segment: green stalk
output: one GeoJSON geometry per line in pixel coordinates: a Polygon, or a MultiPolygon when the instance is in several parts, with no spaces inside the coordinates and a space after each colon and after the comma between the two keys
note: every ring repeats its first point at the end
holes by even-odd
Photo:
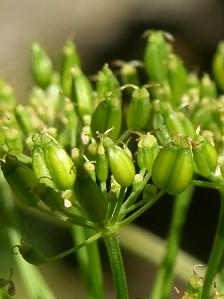
{"type": "Polygon", "coordinates": [[[107,250],[107,251],[109,257],[111,269],[112,271],[113,279],[116,291],[116,299],[127,299],[129,298],[128,294],[128,290],[125,271],[124,267],[120,248],[118,238],[116,234],[112,234],[108,235],[104,235],[104,240],[107,250]]]}
{"type": "Polygon", "coordinates": [[[219,215],[219,219],[213,244],[211,253],[209,258],[208,265],[206,273],[202,292],[201,299],[205,299],[209,298],[209,293],[215,277],[219,269],[221,262],[224,250],[224,194],[223,190],[220,190],[221,198],[220,211],[219,215]]]}
{"type": "Polygon", "coordinates": [[[176,196],[175,198],[169,230],[165,254],[159,268],[158,272],[156,276],[155,281],[150,298],[153,299],[165,299],[170,298],[170,295],[172,288],[174,272],[174,269],[179,248],[182,234],[183,228],[185,222],[186,216],[191,200],[193,191],[193,187],[190,186],[182,193],[176,196]]]}
{"type": "MultiPolygon", "coordinates": [[[[77,251],[77,258],[80,269],[81,270],[87,294],[87,298],[92,299],[104,299],[105,297],[104,292],[104,288],[102,268],[100,258],[98,244],[96,241],[86,246],[77,251]]],[[[93,235],[93,230],[82,227],[77,226],[73,226],[72,229],[73,238],[76,245],[82,243],[92,235],[93,235]]]]}
{"type": "MultiPolygon", "coordinates": [[[[55,297],[47,285],[45,281],[40,273],[36,267],[29,264],[23,259],[21,255],[14,255],[15,261],[21,277],[23,281],[29,298],[36,299],[44,298],[47,299],[55,299],[55,297]]],[[[8,224],[6,228],[9,241],[11,249],[15,245],[21,243],[20,226],[18,216],[14,209],[13,197],[12,199],[11,191],[8,187],[1,174],[0,175],[0,186],[1,202],[1,206],[5,219],[7,219],[8,224]]]]}

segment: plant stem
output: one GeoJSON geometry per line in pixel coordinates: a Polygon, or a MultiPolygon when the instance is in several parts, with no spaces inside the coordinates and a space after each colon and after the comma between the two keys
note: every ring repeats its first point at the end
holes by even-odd
{"type": "MultiPolygon", "coordinates": [[[[98,246],[97,242],[94,242],[85,247],[81,248],[76,254],[80,269],[81,270],[88,298],[101,299],[105,298],[104,294],[103,281],[103,277],[100,259],[99,253],[98,246]]],[[[82,227],[73,226],[72,229],[73,237],[75,241],[75,245],[85,241],[86,239],[90,237],[93,231],[82,227]]]]}
{"type": "Polygon", "coordinates": [[[224,194],[223,190],[220,190],[221,196],[219,219],[213,244],[211,253],[209,258],[208,265],[206,273],[202,292],[201,299],[205,299],[209,298],[209,294],[212,284],[220,266],[224,250],[224,194]]]}
{"type": "Polygon", "coordinates": [[[127,139],[131,133],[131,130],[127,130],[117,139],[116,143],[118,144],[121,143],[127,139]]]}
{"type": "Polygon", "coordinates": [[[109,257],[111,269],[112,271],[113,279],[116,291],[116,299],[127,299],[129,298],[128,294],[128,290],[125,271],[124,268],[121,252],[117,235],[115,233],[108,235],[104,235],[104,240],[107,250],[107,252],[109,257]]]}
{"type": "Polygon", "coordinates": [[[173,278],[174,272],[174,268],[181,239],[181,237],[186,216],[191,200],[193,191],[193,187],[190,186],[182,193],[176,196],[175,198],[169,230],[165,254],[159,268],[152,291],[150,298],[153,299],[158,299],[156,298],[165,299],[170,298],[170,294],[172,289],[173,278]]]}
{"type": "Polygon", "coordinates": [[[219,189],[218,184],[215,182],[203,181],[197,180],[193,180],[193,185],[195,186],[204,187],[216,189],[219,189]]]}
{"type": "Polygon", "coordinates": [[[126,187],[121,187],[121,188],[118,200],[113,213],[112,216],[111,222],[114,223],[117,221],[117,218],[119,214],[123,201],[123,200],[125,196],[126,191],[126,187]]]}
{"type": "MultiPolygon", "coordinates": [[[[55,297],[47,285],[45,281],[40,273],[36,267],[27,263],[20,255],[14,255],[15,261],[23,281],[29,298],[36,299],[42,298],[49,299],[55,299],[55,297]]],[[[7,227],[6,225],[7,235],[10,243],[10,247],[12,247],[16,244],[19,244],[21,241],[21,236],[19,232],[20,228],[19,218],[14,209],[14,204],[11,192],[8,187],[4,179],[0,173],[0,185],[1,203],[1,207],[3,212],[3,216],[7,219],[7,227]]],[[[11,248],[8,249],[11,250],[11,248]]]]}

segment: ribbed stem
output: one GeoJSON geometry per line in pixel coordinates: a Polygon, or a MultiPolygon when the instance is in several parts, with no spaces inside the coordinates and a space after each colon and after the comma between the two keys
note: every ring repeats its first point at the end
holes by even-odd
{"type": "Polygon", "coordinates": [[[211,253],[209,258],[208,265],[205,277],[202,293],[201,299],[205,299],[209,298],[209,293],[215,277],[217,273],[220,266],[224,250],[224,194],[222,190],[221,193],[221,201],[220,208],[219,219],[213,244],[211,253]]]}
{"type": "Polygon", "coordinates": [[[153,299],[166,299],[170,298],[170,294],[172,289],[174,270],[174,268],[179,248],[183,229],[186,217],[186,214],[191,201],[193,191],[193,187],[190,187],[180,194],[175,198],[169,230],[165,254],[161,263],[158,271],[150,298],[153,299]]]}
{"type": "Polygon", "coordinates": [[[121,253],[118,238],[116,234],[109,234],[111,235],[106,235],[104,236],[104,240],[107,250],[108,255],[109,257],[111,269],[112,271],[113,279],[116,291],[116,299],[128,299],[128,290],[125,271],[124,267],[121,253]]]}

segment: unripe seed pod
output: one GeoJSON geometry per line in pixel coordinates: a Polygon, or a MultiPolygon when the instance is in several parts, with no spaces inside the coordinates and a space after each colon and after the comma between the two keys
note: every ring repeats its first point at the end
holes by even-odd
{"type": "Polygon", "coordinates": [[[96,175],[100,182],[106,182],[106,181],[108,177],[108,162],[105,154],[105,150],[103,146],[104,145],[100,143],[98,147],[96,161],[96,175]]]}
{"type": "Polygon", "coordinates": [[[52,75],[53,69],[52,64],[50,59],[46,53],[41,47],[38,43],[33,43],[32,46],[31,68],[33,78],[35,82],[38,86],[42,88],[46,88],[50,83],[52,75]]]}
{"type": "Polygon", "coordinates": [[[11,111],[15,108],[16,104],[15,94],[13,89],[11,85],[8,84],[4,79],[0,77],[0,111],[1,113],[5,113],[7,111],[11,111]]]}
{"type": "Polygon", "coordinates": [[[156,158],[153,165],[152,172],[152,178],[153,182],[158,188],[163,190],[172,195],[178,194],[184,191],[189,185],[192,179],[193,171],[193,161],[191,153],[189,147],[184,147],[178,144],[170,143],[163,148],[159,153],[156,158]]]}
{"type": "Polygon", "coordinates": [[[145,68],[148,75],[151,80],[153,81],[162,83],[166,78],[167,76],[167,72],[166,61],[168,54],[168,48],[163,33],[158,31],[151,31],[148,36],[147,43],[145,50],[144,58],[145,68]]]}
{"type": "Polygon", "coordinates": [[[127,127],[130,129],[137,130],[141,130],[145,127],[147,123],[149,118],[150,108],[150,101],[149,94],[146,88],[139,88],[135,90],[134,91],[132,95],[131,101],[128,107],[126,118],[127,122],[127,127]]]}
{"type": "Polygon", "coordinates": [[[209,75],[205,73],[202,78],[200,84],[200,94],[201,98],[205,97],[212,98],[216,98],[217,96],[217,92],[215,82],[211,80],[210,76],[209,75]]]}
{"type": "Polygon", "coordinates": [[[198,135],[192,144],[192,149],[196,170],[200,175],[207,177],[211,174],[212,171],[214,171],[217,165],[217,161],[218,155],[216,149],[207,139],[200,135],[198,135]]]}
{"type": "Polygon", "coordinates": [[[110,169],[116,181],[122,186],[127,187],[131,185],[133,183],[135,175],[135,169],[134,164],[132,160],[129,155],[125,152],[126,151],[114,143],[113,142],[110,138],[106,137],[105,137],[103,141],[106,155],[110,169]]]}
{"type": "Polygon", "coordinates": [[[79,66],[80,68],[80,58],[75,45],[73,41],[71,40],[67,40],[63,49],[62,62],[60,73],[61,77],[61,82],[62,90],[65,95],[69,97],[71,96],[72,78],[71,72],[71,68],[75,66],[79,66]]]}
{"type": "Polygon", "coordinates": [[[41,183],[38,183],[34,188],[33,193],[38,195],[42,202],[43,201],[50,209],[63,212],[63,208],[64,209],[62,196],[53,189],[45,184],[41,183]]]}
{"type": "Polygon", "coordinates": [[[137,70],[134,64],[130,62],[128,63],[124,63],[121,65],[120,72],[122,84],[131,84],[139,86],[140,84],[138,75],[137,70]]]}
{"type": "Polygon", "coordinates": [[[98,132],[102,134],[108,130],[109,129],[113,128],[109,134],[108,132],[108,136],[113,140],[116,140],[118,137],[120,132],[122,121],[122,110],[119,99],[111,93],[106,95],[106,99],[103,101],[99,103],[92,116],[91,126],[91,130],[92,134],[96,139],[97,135],[97,131],[98,132]]]}
{"type": "Polygon", "coordinates": [[[185,136],[189,136],[193,138],[194,138],[195,134],[195,129],[191,121],[185,114],[181,112],[177,112],[176,114],[182,125],[183,129],[183,135],[185,136]]]}
{"type": "Polygon", "coordinates": [[[46,258],[40,250],[29,243],[25,242],[27,243],[22,243],[22,244],[17,246],[21,255],[22,255],[23,259],[27,261],[29,263],[34,265],[38,265],[42,264],[46,262],[46,258]]]}
{"type": "Polygon", "coordinates": [[[17,156],[10,155],[6,155],[5,160],[5,162],[1,161],[1,168],[3,172],[5,178],[8,183],[18,199],[19,200],[24,204],[28,205],[29,206],[37,206],[37,204],[40,200],[38,196],[32,193],[33,188],[38,184],[38,181],[33,171],[28,166],[21,162],[15,157],[17,156]]]}
{"type": "Polygon", "coordinates": [[[77,66],[71,69],[72,79],[72,92],[71,96],[72,100],[76,105],[77,111],[80,117],[82,117],[87,114],[92,114],[93,108],[93,92],[92,87],[87,77],[82,73],[81,69],[77,66]]]}
{"type": "Polygon", "coordinates": [[[99,187],[96,182],[94,182],[84,168],[80,168],[82,167],[80,165],[77,172],[77,177],[74,184],[74,194],[80,205],[87,215],[91,221],[95,222],[96,223],[101,223],[106,219],[107,213],[107,202],[106,198],[99,187]]]}
{"type": "Polygon", "coordinates": [[[75,178],[75,172],[74,165],[72,160],[62,147],[54,138],[47,134],[38,134],[33,137],[34,144],[32,156],[32,163],[34,171],[38,179],[42,177],[47,177],[42,179],[45,183],[51,187],[59,190],[63,190],[70,189],[73,185],[75,178]]]}
{"type": "Polygon", "coordinates": [[[180,105],[182,95],[183,95],[186,90],[187,86],[187,72],[184,66],[182,61],[179,57],[174,54],[170,54],[167,59],[167,71],[168,81],[171,88],[172,97],[171,98],[171,103],[174,107],[180,105]]]}
{"type": "Polygon", "coordinates": [[[213,58],[212,65],[213,74],[215,78],[217,84],[219,88],[223,91],[224,91],[224,41],[221,41],[218,45],[218,46],[213,58]]]}
{"type": "Polygon", "coordinates": [[[143,200],[147,200],[150,201],[152,197],[154,197],[158,191],[158,190],[155,185],[151,184],[146,184],[143,190],[143,200]]]}
{"type": "Polygon", "coordinates": [[[97,98],[98,102],[104,101],[106,94],[111,93],[113,93],[121,102],[121,96],[120,85],[118,80],[111,70],[108,66],[108,64],[105,64],[102,69],[103,70],[99,71],[97,78],[96,88],[97,92],[97,98]]]}
{"type": "Polygon", "coordinates": [[[157,140],[154,136],[150,134],[146,134],[141,136],[138,143],[137,160],[140,169],[145,169],[150,172],[151,172],[153,163],[156,157],[159,152],[159,147],[157,141],[157,140]]]}

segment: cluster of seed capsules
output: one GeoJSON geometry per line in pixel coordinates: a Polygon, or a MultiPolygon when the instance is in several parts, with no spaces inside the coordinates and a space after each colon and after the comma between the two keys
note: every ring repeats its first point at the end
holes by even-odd
{"type": "Polygon", "coordinates": [[[224,173],[223,160],[224,96],[218,94],[217,89],[224,90],[224,44],[220,44],[214,56],[213,65],[214,82],[207,73],[201,77],[197,74],[188,72],[180,57],[173,52],[171,35],[160,31],[148,31],[143,62],[136,61],[126,62],[117,60],[115,72],[106,63],[96,76],[96,80],[92,83],[82,70],[79,56],[73,41],[68,40],[62,51],[61,67],[59,71],[55,70],[49,57],[40,45],[36,43],[32,45],[31,69],[33,78],[36,85],[32,90],[27,105],[16,105],[14,92],[10,85],[1,78],[0,83],[0,137],[1,169],[8,183],[18,199],[27,205],[48,210],[65,221],[102,230],[119,223],[140,209],[157,196],[159,192],[174,195],[181,193],[191,184],[193,174],[200,175],[208,179],[212,177],[218,168],[220,178],[224,173]]]}

